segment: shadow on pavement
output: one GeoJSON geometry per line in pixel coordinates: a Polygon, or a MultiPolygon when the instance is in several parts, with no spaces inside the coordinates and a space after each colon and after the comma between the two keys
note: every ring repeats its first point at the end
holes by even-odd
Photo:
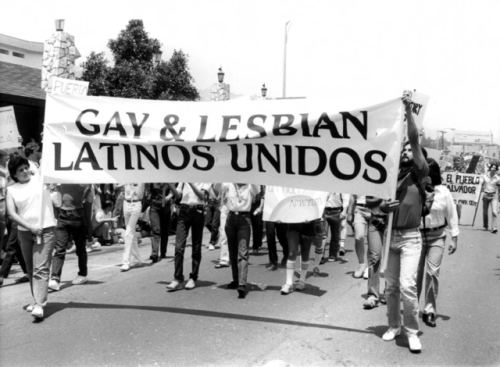
{"type": "MultiPolygon", "coordinates": [[[[106,282],[91,280],[89,280],[83,284],[77,285],[72,284],[72,282],[70,281],[61,282],[60,285],[60,289],[59,291],[61,291],[64,289],[65,289],[76,286],[81,286],[94,285],[103,284],[106,282]]],[[[54,291],[49,289],[49,293],[58,292],[58,291],[54,291]]]]}
{"type": "Polygon", "coordinates": [[[248,315],[202,310],[172,307],[144,306],[108,304],[71,302],[65,303],[53,302],[55,303],[49,303],[45,309],[45,320],[56,313],[68,309],[112,309],[117,310],[121,309],[128,310],[135,310],[159,312],[163,312],[175,314],[187,315],[228,319],[286,325],[324,329],[351,332],[366,334],[373,334],[373,332],[364,330],[321,324],[310,323],[298,321],[248,315]]]}

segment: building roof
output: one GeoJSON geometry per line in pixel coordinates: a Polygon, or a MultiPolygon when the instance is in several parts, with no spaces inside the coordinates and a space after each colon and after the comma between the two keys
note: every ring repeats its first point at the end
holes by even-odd
{"type": "Polygon", "coordinates": [[[42,100],[45,100],[46,94],[41,88],[41,70],[24,66],[4,62],[0,62],[0,93],[31,98],[42,100]]]}
{"type": "Polygon", "coordinates": [[[0,34],[0,43],[25,50],[39,53],[43,53],[44,43],[27,41],[13,37],[2,34],[0,34]]]}

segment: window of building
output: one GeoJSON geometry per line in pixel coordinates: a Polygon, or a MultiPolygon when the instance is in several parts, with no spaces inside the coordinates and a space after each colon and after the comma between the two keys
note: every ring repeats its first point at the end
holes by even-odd
{"type": "Polygon", "coordinates": [[[25,56],[24,54],[16,52],[13,52],[13,56],[15,57],[24,58],[25,56]]]}
{"type": "Polygon", "coordinates": [[[9,51],[4,49],[1,49],[0,47],[0,54],[4,54],[9,55],[9,51]]]}

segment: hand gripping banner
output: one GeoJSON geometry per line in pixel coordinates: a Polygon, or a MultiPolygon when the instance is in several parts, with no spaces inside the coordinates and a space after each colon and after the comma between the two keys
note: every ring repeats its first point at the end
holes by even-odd
{"type": "Polygon", "coordinates": [[[397,98],[374,106],[346,111],[335,106],[335,101],[322,99],[209,102],[182,102],[139,100],[118,98],[47,95],[44,137],[43,175],[46,183],[62,183],[189,182],[237,182],[369,195],[386,198],[395,194],[404,116],[401,99],[397,98]]]}

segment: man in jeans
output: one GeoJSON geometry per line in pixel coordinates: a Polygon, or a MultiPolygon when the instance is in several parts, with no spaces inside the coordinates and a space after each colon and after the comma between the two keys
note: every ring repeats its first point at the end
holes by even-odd
{"type": "Polygon", "coordinates": [[[213,251],[220,235],[220,221],[221,213],[220,209],[221,205],[221,201],[219,197],[215,192],[212,186],[208,189],[208,200],[206,208],[205,219],[205,227],[209,230],[211,234],[209,243],[208,247],[209,251],[213,251]]]}
{"type": "Polygon", "coordinates": [[[87,226],[91,223],[86,224],[83,203],[84,195],[87,185],[71,184],[61,184],[59,187],[62,199],[62,203],[56,226],[56,244],[52,264],[51,279],[49,282],[49,288],[56,291],[60,290],[60,283],[63,265],[65,260],[66,250],[71,235],[75,243],[77,257],[79,270],[77,277],[73,280],[72,284],[77,285],[83,284],[87,282],[87,259],[86,242],[87,226]]]}
{"type": "Polygon", "coordinates": [[[494,164],[489,165],[489,170],[483,177],[483,190],[484,190],[482,199],[483,203],[483,226],[485,231],[489,230],[488,221],[488,214],[490,206],[492,210],[492,218],[491,222],[492,228],[491,233],[497,233],[497,225],[496,223],[497,219],[498,195],[500,183],[500,177],[496,173],[498,170],[498,165],[494,164]]]}
{"type": "Polygon", "coordinates": [[[384,200],[380,207],[383,212],[394,212],[393,222],[387,268],[385,272],[386,284],[386,293],[389,328],[383,336],[383,340],[388,341],[394,340],[401,332],[401,323],[400,302],[403,301],[404,311],[404,327],[408,339],[410,352],[419,353],[422,347],[418,335],[419,326],[418,321],[419,310],[416,284],[418,267],[422,244],[422,240],[419,228],[421,222],[422,206],[422,200],[418,184],[424,189],[425,184],[429,170],[423,150],[419,144],[419,133],[411,112],[412,104],[409,94],[404,93],[403,98],[407,118],[408,138],[401,155],[396,200],[384,200]]]}
{"type": "Polygon", "coordinates": [[[166,287],[170,291],[181,290],[184,279],[183,270],[184,255],[188,233],[191,227],[192,241],[192,272],[184,288],[189,290],[195,288],[200,266],[202,256],[201,251],[204,222],[204,202],[206,193],[210,186],[208,183],[181,183],[177,189],[171,188],[176,198],[182,197],[180,202],[176,236],[175,263],[175,267],[174,280],[166,287]]]}

